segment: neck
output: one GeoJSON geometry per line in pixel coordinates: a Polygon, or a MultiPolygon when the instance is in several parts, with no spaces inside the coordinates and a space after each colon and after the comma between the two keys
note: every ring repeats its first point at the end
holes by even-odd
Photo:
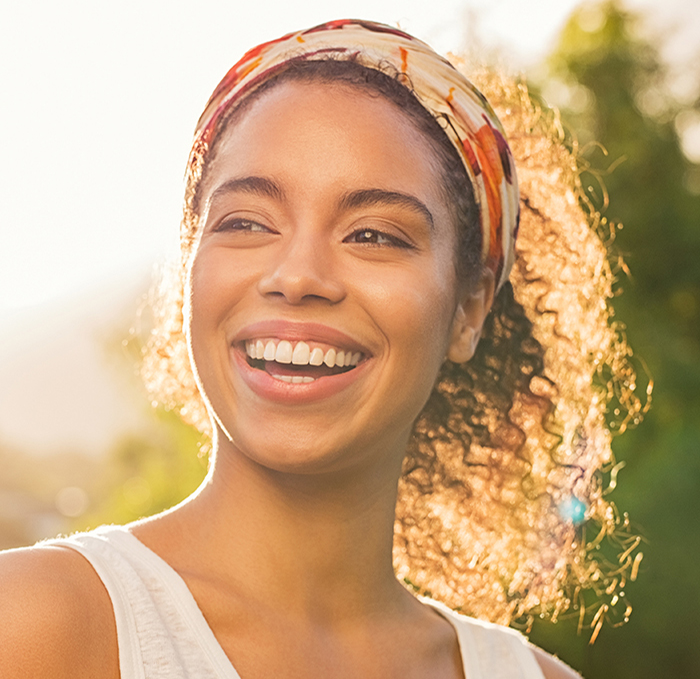
{"type": "Polygon", "coordinates": [[[171,516],[178,515],[182,545],[195,538],[197,559],[229,586],[237,583],[277,606],[307,615],[328,617],[338,610],[351,610],[363,614],[383,609],[403,598],[403,588],[397,585],[392,568],[392,548],[397,485],[402,454],[376,456],[353,468],[316,474],[285,473],[269,469],[248,458],[229,443],[216,447],[209,475],[198,492],[171,516]]]}

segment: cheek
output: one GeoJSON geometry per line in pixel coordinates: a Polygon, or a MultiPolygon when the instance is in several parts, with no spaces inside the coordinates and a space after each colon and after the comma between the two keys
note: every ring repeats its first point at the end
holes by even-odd
{"type": "MultiPolygon", "coordinates": [[[[410,374],[418,381],[429,383],[430,388],[446,354],[455,306],[455,277],[451,258],[440,258],[427,267],[423,266],[387,274],[370,286],[365,284],[365,292],[371,295],[376,313],[375,321],[386,338],[391,356],[413,369],[410,374]]],[[[407,369],[406,379],[410,377],[407,369]]]]}
{"type": "Polygon", "coordinates": [[[203,324],[209,327],[215,326],[222,322],[226,315],[252,285],[253,274],[249,269],[246,258],[232,258],[230,252],[222,248],[214,248],[203,246],[194,257],[187,277],[186,290],[190,306],[193,310],[191,322],[197,325],[203,324]]]}
{"type": "Polygon", "coordinates": [[[428,370],[436,373],[445,358],[448,344],[453,311],[450,290],[437,286],[431,287],[427,285],[423,290],[412,290],[404,296],[407,307],[409,304],[413,312],[405,314],[403,318],[396,320],[400,324],[400,330],[410,341],[408,349],[411,353],[411,360],[420,362],[428,370]]]}
{"type": "Polygon", "coordinates": [[[211,349],[207,349],[204,339],[211,315],[209,305],[214,299],[206,293],[208,286],[207,277],[203,275],[195,257],[188,272],[185,287],[185,304],[183,321],[190,363],[200,392],[209,408],[210,404],[205,388],[212,370],[211,361],[206,359],[211,356],[211,349]]]}
{"type": "Polygon", "coordinates": [[[429,389],[432,389],[437,373],[445,359],[450,339],[456,304],[456,277],[453,261],[453,251],[449,246],[439,249],[433,265],[422,279],[418,279],[418,284],[406,289],[406,302],[415,310],[412,315],[406,314],[404,332],[413,339],[413,359],[421,362],[425,369],[429,389]]]}
{"type": "Polygon", "coordinates": [[[188,340],[191,346],[196,346],[202,341],[204,332],[216,326],[224,290],[221,281],[222,276],[213,267],[207,266],[198,255],[194,260],[187,279],[186,289],[187,301],[187,314],[185,321],[188,326],[188,340]]]}
{"type": "Polygon", "coordinates": [[[409,422],[413,423],[423,409],[433,389],[440,369],[445,360],[452,317],[449,291],[442,286],[430,285],[431,281],[425,281],[425,287],[413,286],[402,295],[403,313],[397,313],[393,319],[396,334],[404,338],[399,350],[390,358],[395,368],[393,374],[399,378],[399,390],[403,395],[403,399],[397,398],[397,406],[404,400],[402,407],[409,422]]]}
{"type": "Polygon", "coordinates": [[[185,291],[186,297],[184,323],[190,358],[194,369],[200,380],[200,390],[206,384],[209,376],[214,372],[217,361],[226,360],[228,349],[226,334],[226,321],[231,310],[238,301],[242,290],[240,272],[219,253],[203,249],[194,256],[187,277],[185,291]]]}

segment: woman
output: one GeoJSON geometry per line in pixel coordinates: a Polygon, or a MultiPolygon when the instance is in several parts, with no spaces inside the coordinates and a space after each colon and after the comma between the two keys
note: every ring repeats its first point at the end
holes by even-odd
{"type": "MultiPolygon", "coordinates": [[[[187,418],[212,432],[210,472],[198,491],[175,509],[123,528],[113,527],[4,554],[0,559],[0,676],[4,677],[403,677],[573,677],[577,674],[511,630],[458,615],[436,600],[503,623],[536,610],[556,612],[569,606],[567,586],[606,581],[601,568],[587,557],[576,524],[609,514],[595,471],[610,455],[601,394],[591,386],[594,371],[622,355],[604,305],[610,281],[603,249],[568,192],[560,198],[574,217],[570,236],[542,239],[555,229],[539,209],[533,184],[523,200],[534,230],[521,247],[515,272],[522,298],[542,307],[535,325],[527,319],[509,281],[518,221],[518,191],[512,155],[493,110],[465,78],[423,44],[395,29],[367,22],[339,21],[290,35],[249,51],[218,86],[198,125],[188,168],[181,281],[174,286],[174,312],[153,337],[149,366],[157,387],[187,418]],[[543,282],[557,252],[574,265],[555,272],[551,310],[543,282]],[[574,351],[560,321],[577,312],[576,330],[595,328],[597,336],[580,335],[574,351]],[[564,337],[549,360],[538,338],[564,337]],[[574,310],[572,299],[591,301],[574,310]]],[[[536,143],[547,143],[553,155],[564,152],[522,120],[525,174],[536,143]]],[[[562,187],[562,176],[550,176],[545,194],[562,187]]]]}

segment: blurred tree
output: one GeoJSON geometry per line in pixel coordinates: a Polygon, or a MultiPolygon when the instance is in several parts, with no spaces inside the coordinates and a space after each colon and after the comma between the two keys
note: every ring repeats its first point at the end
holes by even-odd
{"type": "Polygon", "coordinates": [[[144,408],[144,425],[137,431],[129,432],[116,441],[109,453],[98,478],[94,479],[90,494],[92,498],[88,510],[75,519],[72,529],[84,530],[111,523],[123,524],[158,513],[179,503],[194,491],[201,483],[207,472],[209,440],[195,429],[184,423],[176,413],[160,407],[153,409],[144,388],[140,369],[144,347],[153,325],[152,293],[144,293],[136,318],[120,319],[104,343],[105,357],[122,378],[127,377],[132,390],[132,399],[144,408]],[[132,324],[125,339],[123,319],[132,324]]]}
{"type": "Polygon", "coordinates": [[[541,84],[544,96],[559,105],[584,168],[580,178],[594,209],[604,212],[603,226],[615,236],[614,249],[622,255],[631,275],[628,281],[620,269],[624,292],[616,301],[617,318],[626,326],[630,342],[648,366],[655,382],[654,405],[642,426],[615,440],[616,457],[628,463],[613,497],[620,508],[628,512],[648,540],[640,578],[627,592],[636,608],[629,624],[614,632],[604,631],[591,649],[585,633],[577,640],[566,625],[535,624],[532,640],[557,651],[588,678],[700,677],[700,646],[697,642],[697,612],[700,608],[700,581],[691,575],[700,557],[700,482],[700,167],[684,154],[680,133],[691,123],[699,124],[698,99],[680,102],[670,95],[668,75],[653,44],[640,36],[640,18],[624,10],[617,2],[584,5],[571,16],[549,61],[549,76],[541,84]]]}
{"type": "Polygon", "coordinates": [[[76,521],[74,528],[82,530],[96,527],[104,523],[125,523],[154,514],[177,504],[195,490],[203,480],[207,469],[205,439],[198,431],[187,425],[174,413],[160,409],[156,411],[154,425],[149,432],[129,435],[115,444],[101,476],[109,480],[102,498],[93,504],[92,509],[76,521]]]}

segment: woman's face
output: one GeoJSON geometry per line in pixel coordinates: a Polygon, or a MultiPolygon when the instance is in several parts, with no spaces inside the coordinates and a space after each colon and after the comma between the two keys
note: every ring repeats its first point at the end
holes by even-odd
{"type": "Polygon", "coordinates": [[[459,295],[455,272],[455,229],[440,188],[440,171],[429,143],[394,104],[356,89],[309,83],[284,83],[265,93],[221,139],[201,190],[201,233],[188,271],[186,331],[197,378],[218,430],[219,446],[276,470],[309,473],[332,470],[402,455],[414,421],[431,392],[440,365],[462,329],[477,330],[483,320],[483,295],[459,295]]]}

